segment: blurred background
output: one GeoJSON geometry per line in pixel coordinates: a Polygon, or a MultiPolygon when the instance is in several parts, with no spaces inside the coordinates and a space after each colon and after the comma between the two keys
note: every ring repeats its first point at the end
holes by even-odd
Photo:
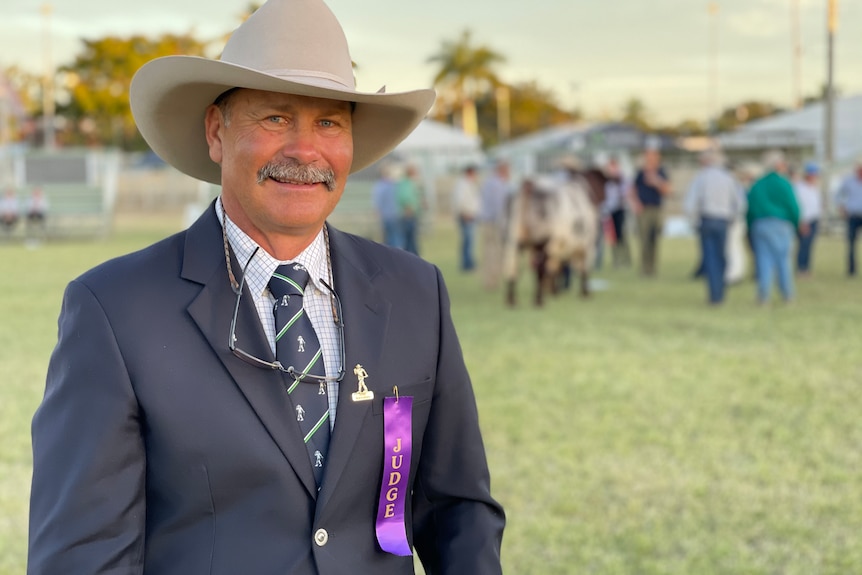
{"type": "MultiPolygon", "coordinates": [[[[329,4],[344,26],[351,47],[358,89],[398,91],[433,85],[439,98],[426,123],[395,154],[419,166],[430,207],[446,211],[454,173],[465,165],[502,157],[511,160],[515,180],[541,170],[566,153],[599,163],[613,153],[630,176],[644,147],[659,147],[674,170],[673,190],[684,191],[697,164],[696,153],[718,144],[732,161],[757,160],[767,147],[782,147],[799,167],[806,160],[819,161],[825,201],[862,149],[862,4],[836,0],[777,0],[564,2],[557,0],[535,0],[528,8],[514,2],[460,2],[445,0],[422,8],[391,0],[360,3],[334,0],[329,4]]],[[[57,2],[6,0],[0,21],[0,186],[22,188],[60,182],[101,187],[103,212],[195,209],[215,193],[174,172],[149,151],[136,129],[128,105],[128,84],[138,67],[152,58],[176,53],[217,57],[229,33],[260,4],[230,0],[121,4],[104,0],[57,2]],[[69,157],[66,168],[44,158],[46,153],[69,157]]],[[[380,170],[376,166],[353,178],[351,219],[371,210],[368,188],[380,170]]],[[[67,187],[46,192],[58,212],[75,208],[63,205],[96,201],[67,187]]]]}

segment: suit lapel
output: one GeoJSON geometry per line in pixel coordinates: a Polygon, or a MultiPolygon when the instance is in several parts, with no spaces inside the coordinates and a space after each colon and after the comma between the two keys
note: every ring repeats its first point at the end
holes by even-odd
{"type": "MultiPolygon", "coordinates": [[[[283,375],[276,371],[269,371],[249,364],[233,355],[228,346],[229,329],[236,298],[227,274],[222,245],[221,227],[212,206],[187,232],[183,263],[182,277],[203,284],[201,291],[188,307],[189,313],[237,385],[312,497],[316,497],[317,491],[310,462],[298,427],[292,419],[292,410],[283,383],[283,375]]],[[[268,361],[274,360],[251,297],[246,286],[240,305],[236,328],[237,346],[247,352],[268,361]]],[[[238,275],[241,267],[232,259],[234,274],[238,275]]]]}
{"type": "Polygon", "coordinates": [[[353,371],[357,364],[363,365],[369,375],[367,385],[375,394],[375,400],[385,394],[384,382],[374,378],[377,370],[388,323],[390,305],[375,288],[372,281],[379,271],[375,263],[371,262],[356,246],[350,237],[330,227],[330,237],[335,288],[342,302],[344,318],[345,348],[345,376],[340,385],[336,419],[329,449],[329,455],[319,505],[325,505],[330,496],[334,493],[360,437],[366,417],[370,417],[371,401],[353,402],[351,394],[357,391],[357,379],[353,371]]]}

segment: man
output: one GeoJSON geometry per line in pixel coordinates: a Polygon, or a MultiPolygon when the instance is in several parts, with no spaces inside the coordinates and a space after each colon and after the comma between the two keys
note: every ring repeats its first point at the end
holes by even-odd
{"type": "Polygon", "coordinates": [[[234,32],[219,61],[177,56],[153,60],[137,72],[130,91],[132,109],[143,136],[163,159],[191,176],[222,185],[222,196],[187,230],[139,252],[103,264],[68,285],[59,322],[59,340],[50,362],[45,397],[33,420],[34,473],[31,500],[29,574],[293,574],[298,575],[413,574],[413,548],[429,573],[499,573],[503,511],[492,498],[474,397],[449,312],[448,295],[437,268],[402,251],[340,232],[324,223],[342,195],[347,177],[385,155],[422,120],[434,98],[431,90],[394,94],[355,92],[347,43],[336,19],[321,0],[270,0],[234,32]],[[305,349],[315,353],[306,365],[297,359],[293,327],[304,328],[305,349]]]}
{"type": "Polygon", "coordinates": [[[848,276],[854,277],[856,273],[855,243],[859,231],[862,227],[862,155],[857,159],[854,173],[844,179],[838,192],[837,201],[841,215],[847,221],[847,239],[848,243],[847,272],[848,276]]]}
{"type": "Polygon", "coordinates": [[[482,280],[485,290],[495,290],[499,285],[502,272],[503,260],[503,245],[505,232],[507,203],[511,196],[510,169],[507,160],[498,160],[495,165],[493,174],[484,181],[480,189],[480,204],[479,219],[482,237],[482,280]]]}
{"type": "Polygon", "coordinates": [[[473,250],[476,220],[479,210],[479,195],[477,167],[471,164],[464,168],[463,174],[456,183],[453,192],[453,211],[455,212],[461,236],[460,265],[462,271],[472,271],[475,267],[475,262],[473,250]]]}
{"type": "Polygon", "coordinates": [[[726,264],[726,249],[729,226],[740,210],[740,198],[736,182],[727,170],[721,164],[721,159],[717,151],[707,150],[700,155],[701,168],[695,176],[689,188],[685,201],[685,210],[690,219],[695,221],[700,233],[702,266],[708,289],[708,304],[719,305],[724,301],[726,264]]]}
{"type": "Polygon", "coordinates": [[[819,187],[819,166],[813,162],[807,162],[803,169],[802,178],[794,183],[794,190],[800,210],[800,226],[797,234],[798,244],[796,263],[796,270],[799,276],[804,278],[810,276],[811,272],[810,260],[814,241],[817,235],[822,208],[821,194],[819,187]]]}
{"type": "Polygon", "coordinates": [[[769,302],[773,281],[773,276],[777,274],[779,289],[786,303],[794,298],[794,288],[790,262],[790,252],[794,231],[799,225],[799,209],[790,181],[784,176],[787,172],[787,164],[783,153],[777,150],[772,150],[763,155],[766,174],[754,183],[748,195],[747,221],[755,256],[757,283],[757,302],[762,305],[769,302]]]}
{"type": "Polygon", "coordinates": [[[418,256],[419,252],[418,240],[420,215],[423,205],[423,197],[418,181],[418,170],[414,165],[408,164],[397,183],[397,198],[403,244],[403,249],[418,256]]]}
{"type": "Polygon", "coordinates": [[[375,183],[372,190],[372,199],[375,209],[381,219],[383,244],[395,247],[403,247],[403,240],[401,231],[400,212],[398,203],[397,182],[400,178],[401,167],[393,161],[386,161],[381,168],[381,176],[375,183]]]}
{"type": "Polygon", "coordinates": [[[641,273],[645,276],[654,276],[657,268],[658,246],[663,224],[662,209],[664,197],[669,195],[672,191],[667,174],[661,163],[661,154],[656,148],[648,148],[644,154],[642,168],[638,171],[630,190],[630,202],[637,217],[641,248],[641,273]]]}

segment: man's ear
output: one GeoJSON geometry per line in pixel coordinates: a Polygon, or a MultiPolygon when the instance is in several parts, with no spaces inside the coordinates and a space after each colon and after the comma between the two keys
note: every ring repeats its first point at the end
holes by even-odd
{"type": "Polygon", "coordinates": [[[222,112],[216,105],[209,105],[205,114],[205,133],[208,145],[209,156],[214,163],[221,164],[223,151],[222,142],[224,119],[222,112]]]}

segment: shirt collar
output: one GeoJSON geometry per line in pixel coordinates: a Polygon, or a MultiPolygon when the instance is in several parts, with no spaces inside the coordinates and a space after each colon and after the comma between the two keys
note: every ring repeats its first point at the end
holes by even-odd
{"type": "Polygon", "coordinates": [[[219,222],[223,222],[229,243],[240,265],[244,267],[249,263],[245,273],[247,286],[252,294],[263,294],[267,288],[269,280],[278,266],[291,263],[300,263],[308,270],[311,282],[317,290],[328,292],[321,279],[332,285],[332,281],[323,229],[320,230],[311,244],[292,260],[284,261],[276,259],[239,228],[224,211],[220,196],[215,207],[219,222]]]}

